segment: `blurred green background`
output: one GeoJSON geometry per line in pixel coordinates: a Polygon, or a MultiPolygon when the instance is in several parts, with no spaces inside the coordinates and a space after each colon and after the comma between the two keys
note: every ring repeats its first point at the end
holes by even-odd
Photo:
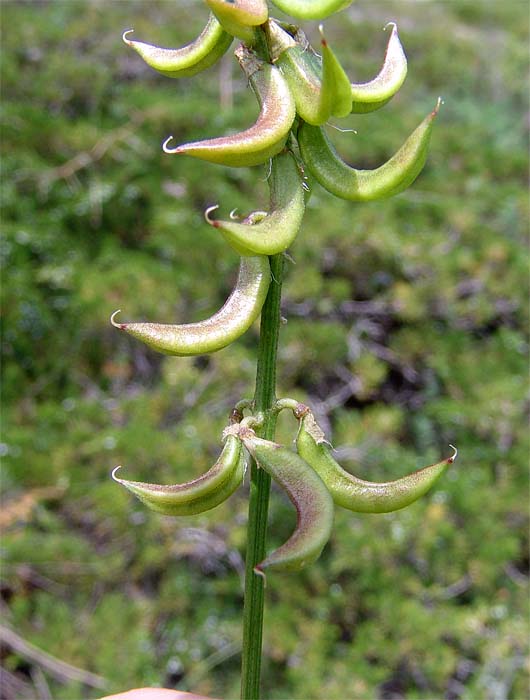
{"type": "MultiPolygon", "coordinates": [[[[176,81],[157,75],[121,42],[121,31],[134,27],[138,39],[172,47],[188,42],[202,29],[207,13],[201,2],[70,0],[2,2],[3,323],[2,540],[1,595],[3,624],[19,636],[2,647],[3,698],[90,699],[102,693],[49,661],[38,663],[34,647],[106,679],[108,692],[151,683],[233,699],[238,696],[247,488],[207,515],[176,519],[153,515],[109,479],[112,466],[123,464],[125,477],[172,483],[201,474],[215,460],[230,407],[253,390],[257,327],[224,351],[195,359],[162,357],[111,328],[108,316],[119,307],[123,318],[172,322],[203,319],[223,303],[236,277],[237,257],[202,217],[205,207],[219,202],[223,216],[236,206],[243,212],[266,207],[265,168],[232,169],[164,155],[159,144],[171,133],[179,141],[223,134],[249,125],[258,110],[232,56],[195,79],[176,81]]],[[[523,699],[528,691],[528,562],[527,302],[528,7],[526,2],[384,2],[360,1],[326,23],[326,32],[353,81],[368,80],[379,70],[387,38],[382,25],[396,20],[409,61],[409,76],[400,93],[381,111],[340,121],[358,134],[331,132],[340,152],[359,167],[375,167],[392,154],[442,94],[444,100],[425,171],[410,190],[388,201],[359,205],[338,201],[315,185],[303,228],[292,249],[285,286],[278,391],[312,404],[345,465],[369,480],[391,479],[450,454],[448,442],[459,446],[459,461],[432,493],[404,511],[376,517],[337,511],[333,538],[318,563],[300,574],[271,575],[268,581],[263,684],[266,699],[523,699]]],[[[285,541],[295,524],[291,505],[275,490],[270,513],[270,547],[285,541]]],[[[296,426],[287,415],[279,425],[279,439],[290,444],[296,426]]],[[[316,45],[317,22],[304,25],[316,45]]]]}

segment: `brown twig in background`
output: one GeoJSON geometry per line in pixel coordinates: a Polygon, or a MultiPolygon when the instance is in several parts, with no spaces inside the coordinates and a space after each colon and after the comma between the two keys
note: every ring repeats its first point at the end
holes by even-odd
{"type": "Polygon", "coordinates": [[[0,643],[5,645],[28,661],[36,664],[43,668],[55,678],[61,682],[68,681],[76,681],[94,688],[103,689],[108,688],[108,681],[102,677],[67,663],[51,655],[28,642],[21,637],[10,628],[0,625],[0,643]]]}

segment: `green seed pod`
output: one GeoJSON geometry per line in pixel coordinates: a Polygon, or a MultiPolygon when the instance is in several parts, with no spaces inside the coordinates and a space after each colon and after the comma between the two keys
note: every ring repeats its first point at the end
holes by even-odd
{"type": "Polygon", "coordinates": [[[118,323],[114,320],[117,312],[112,315],[111,322],[115,327],[128,333],[158,351],[169,355],[186,356],[215,352],[225,347],[237,339],[249,328],[259,315],[265,300],[270,282],[270,268],[267,256],[241,257],[238,279],[234,289],[222,308],[214,315],[202,322],[176,325],[152,323],[118,323]]]}
{"type": "Polygon", "coordinates": [[[245,459],[240,440],[233,435],[228,435],[221,454],[216,462],[208,472],[193,480],[185,483],[173,485],[161,485],[122,479],[116,476],[116,472],[121,467],[116,467],[112,473],[112,478],[130,491],[152,510],[164,515],[181,516],[193,515],[212,509],[227,499],[242,483],[245,471],[245,459]]]}
{"type": "Polygon", "coordinates": [[[206,0],[206,2],[221,24],[228,33],[241,39],[249,45],[253,44],[256,37],[254,28],[266,22],[268,18],[268,9],[266,0],[206,0]]]}
{"type": "Polygon", "coordinates": [[[208,223],[219,229],[228,242],[240,255],[274,255],[287,249],[293,241],[300,227],[304,212],[304,189],[299,167],[291,153],[286,152],[273,157],[269,181],[270,191],[270,213],[254,212],[243,223],[210,219],[208,215],[215,207],[211,207],[205,214],[208,223]],[[261,218],[257,223],[253,223],[259,214],[261,218]]]}
{"type": "Polygon", "coordinates": [[[322,19],[349,6],[353,0],[272,0],[273,4],[285,13],[297,18],[305,20],[314,19],[322,19]]]}
{"type": "Polygon", "coordinates": [[[453,456],[439,463],[426,467],[394,481],[378,483],[361,480],[343,469],[333,458],[329,444],[325,441],[324,434],[316,422],[312,413],[309,411],[301,417],[297,439],[297,448],[300,455],[319,475],[329,490],[336,504],[351,511],[367,513],[381,513],[395,511],[407,506],[424,495],[455,460],[458,453],[455,447],[453,456]]]}
{"type": "Polygon", "coordinates": [[[163,149],[166,153],[189,155],[211,162],[234,167],[258,165],[265,162],[283,149],[295,117],[295,104],[287,83],[277,68],[260,60],[246,47],[240,46],[236,52],[236,56],[256,93],[261,109],[258,119],[251,127],[241,132],[227,136],[182,144],[174,149],[168,148],[170,137],[163,143],[163,149]]]}
{"type": "Polygon", "coordinates": [[[295,39],[275,22],[270,21],[267,26],[268,39],[275,65],[279,68],[286,79],[294,98],[297,112],[304,120],[313,125],[322,125],[332,116],[345,116],[351,112],[351,86],[348,78],[322,32],[322,58],[313,53],[303,33],[299,30],[295,39]]]}
{"type": "Polygon", "coordinates": [[[224,30],[213,14],[211,14],[203,31],[194,41],[179,49],[166,49],[126,38],[133,30],[126,31],[123,35],[123,41],[140,55],[148,65],[165,75],[174,78],[193,76],[216,63],[226,52],[234,38],[224,30]]]}
{"type": "Polygon", "coordinates": [[[367,113],[378,109],[386,104],[397,92],[405,80],[407,73],[407,60],[399,38],[396,24],[392,22],[386,26],[393,26],[389,39],[382,68],[376,77],[365,83],[351,84],[351,94],[352,102],[351,113],[367,113]]]}
{"type": "Polygon", "coordinates": [[[392,196],[401,192],[412,184],[423,168],[425,163],[434,120],[438,112],[441,101],[439,99],[436,107],[421,123],[392,158],[375,170],[361,170],[353,168],[343,161],[321,128],[302,123],[298,130],[298,140],[302,157],[308,168],[318,182],[331,193],[341,198],[352,201],[370,201],[392,196]]]}
{"type": "Polygon", "coordinates": [[[284,488],[297,511],[297,526],[288,541],[274,551],[254,568],[258,573],[267,568],[273,568],[279,570],[298,570],[315,561],[320,555],[331,534],[333,518],[333,501],[326,487],[321,479],[300,456],[279,444],[258,438],[250,428],[241,427],[239,436],[260,467],[266,470],[279,485],[284,488]]]}

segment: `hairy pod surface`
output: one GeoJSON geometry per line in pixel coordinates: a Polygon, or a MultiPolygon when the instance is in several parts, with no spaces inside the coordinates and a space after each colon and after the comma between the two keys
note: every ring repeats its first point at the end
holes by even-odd
{"type": "Polygon", "coordinates": [[[268,17],[268,9],[266,0],[206,0],[206,2],[224,28],[228,33],[241,39],[250,46],[255,42],[255,27],[266,22],[268,17]]]}
{"type": "Polygon", "coordinates": [[[193,76],[216,63],[226,52],[233,41],[233,37],[224,30],[214,15],[210,14],[207,24],[201,33],[194,41],[179,49],[171,49],[159,47],[142,42],[129,39],[128,35],[134,30],[127,30],[123,35],[123,41],[137,52],[150,67],[167,76],[174,78],[193,76]]]}
{"type": "Polygon", "coordinates": [[[209,471],[194,480],[185,483],[172,485],[163,485],[134,481],[125,480],[116,476],[117,468],[112,472],[112,478],[130,491],[152,510],[160,514],[176,516],[194,515],[212,509],[227,499],[242,483],[245,471],[245,460],[240,439],[232,435],[228,435],[219,458],[209,471]]]}
{"type": "Polygon", "coordinates": [[[352,101],[351,112],[356,113],[367,113],[378,109],[386,104],[397,92],[405,80],[407,73],[407,60],[399,38],[396,24],[392,22],[386,26],[392,26],[383,64],[381,69],[377,76],[367,83],[351,83],[351,97],[352,101]]]}
{"type": "Polygon", "coordinates": [[[292,535],[284,544],[267,556],[265,560],[255,567],[258,572],[268,568],[279,570],[298,570],[315,561],[320,555],[330,536],[333,520],[333,501],[323,481],[300,456],[283,446],[257,437],[253,431],[247,428],[241,428],[240,436],[245,446],[255,459],[259,466],[266,470],[271,476],[287,493],[297,512],[297,525],[292,535]]]}
{"type": "Polygon", "coordinates": [[[287,14],[300,19],[323,19],[332,14],[346,8],[351,4],[352,0],[272,0],[273,4],[287,14]]]}
{"type": "Polygon", "coordinates": [[[277,68],[260,60],[246,47],[240,46],[235,53],[255,92],[260,106],[260,113],[256,122],[249,128],[241,132],[227,136],[186,143],[172,149],[167,146],[172,137],[166,140],[163,146],[165,152],[171,154],[188,155],[211,162],[234,167],[240,167],[257,165],[265,162],[283,149],[296,114],[294,99],[284,78],[277,68]]]}
{"type": "MultiPolygon", "coordinates": [[[[297,112],[304,120],[313,125],[322,125],[332,116],[345,116],[351,112],[351,86],[348,78],[326,39],[322,35],[322,58],[313,53],[304,37],[303,43],[296,41],[291,35],[271,20],[267,26],[268,37],[275,64],[285,77],[293,95],[297,112]]],[[[299,30],[298,35],[304,36],[299,30]]]]}
{"type": "Polygon", "coordinates": [[[171,355],[183,356],[196,355],[218,351],[237,339],[249,328],[259,315],[266,297],[271,278],[269,262],[267,256],[246,256],[241,258],[239,272],[235,287],[224,305],[216,314],[201,322],[177,325],[152,323],[118,323],[114,320],[116,311],[111,318],[112,324],[117,328],[124,331],[160,352],[171,355]]]}
{"type": "Polygon", "coordinates": [[[439,463],[431,465],[399,479],[388,482],[373,482],[362,480],[344,470],[332,456],[329,444],[325,441],[323,432],[316,422],[312,413],[308,411],[300,420],[297,438],[297,450],[300,455],[319,475],[329,490],[334,501],[338,505],[354,512],[373,513],[383,513],[399,510],[414,502],[427,492],[454,461],[456,457],[456,450],[453,456],[439,463]]]}
{"type": "Polygon", "coordinates": [[[274,255],[284,251],[291,245],[300,228],[305,208],[303,182],[297,162],[291,152],[284,152],[272,158],[271,173],[269,178],[270,196],[270,211],[257,223],[252,223],[255,218],[252,214],[242,223],[208,218],[209,209],[206,213],[206,219],[213,226],[219,229],[225,238],[240,255],[274,255]]]}
{"type": "Polygon", "coordinates": [[[440,105],[440,99],[434,110],[426,117],[395,154],[385,163],[375,170],[362,170],[353,168],[342,160],[322,129],[302,122],[298,130],[298,141],[303,159],[308,168],[318,182],[331,193],[341,198],[352,201],[370,201],[392,196],[401,192],[411,185],[420,173],[425,164],[434,121],[440,105]]]}

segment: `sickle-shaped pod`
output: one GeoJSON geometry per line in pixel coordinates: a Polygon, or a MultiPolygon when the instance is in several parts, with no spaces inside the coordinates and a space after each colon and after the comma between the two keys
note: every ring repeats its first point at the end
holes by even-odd
{"type": "Polygon", "coordinates": [[[174,78],[193,76],[216,63],[225,54],[234,38],[224,30],[213,14],[210,14],[207,24],[201,33],[194,41],[179,49],[162,48],[142,42],[129,39],[128,35],[134,30],[125,31],[123,35],[123,41],[137,52],[150,67],[167,76],[174,78]]]}
{"type": "Polygon", "coordinates": [[[206,2],[224,28],[228,33],[241,39],[249,45],[254,44],[256,37],[254,28],[266,22],[268,18],[268,9],[266,0],[206,0],[206,2]]]}
{"type": "Polygon", "coordinates": [[[169,355],[186,356],[215,352],[227,346],[241,336],[252,324],[259,315],[265,300],[270,282],[270,266],[267,256],[241,257],[238,278],[234,289],[222,308],[211,317],[201,322],[177,325],[152,323],[119,323],[114,320],[117,312],[112,315],[111,322],[115,327],[128,333],[158,351],[169,355]]]}
{"type": "Polygon", "coordinates": [[[353,0],[272,0],[273,4],[287,14],[300,19],[322,19],[349,6],[353,0]]]}
{"type": "Polygon", "coordinates": [[[341,198],[352,201],[370,201],[392,196],[401,192],[411,185],[424,167],[427,155],[433,124],[441,103],[440,98],[435,108],[421,123],[392,158],[375,170],[362,170],[353,168],[342,160],[322,129],[302,122],[298,130],[298,141],[302,157],[309,170],[320,184],[331,193],[341,198]]]}
{"type": "Polygon", "coordinates": [[[356,113],[367,113],[378,109],[386,104],[397,92],[405,80],[407,73],[407,60],[399,38],[396,23],[390,22],[387,26],[393,26],[389,39],[382,68],[376,77],[365,83],[351,83],[351,97],[352,101],[351,112],[356,113]]]}
{"type": "Polygon", "coordinates": [[[240,46],[235,53],[256,94],[261,108],[257,121],[249,128],[241,132],[228,136],[186,143],[172,149],[167,146],[173,137],[169,137],[163,144],[163,149],[166,153],[189,155],[211,162],[234,167],[255,165],[265,162],[283,149],[296,114],[294,101],[286,81],[277,68],[260,60],[246,47],[240,46]]]}
{"type": "Polygon", "coordinates": [[[323,481],[300,456],[283,446],[257,437],[251,429],[241,426],[239,436],[245,446],[255,459],[259,466],[266,470],[272,477],[286,492],[297,511],[297,525],[292,535],[284,544],[274,551],[254,568],[259,572],[269,567],[279,570],[298,570],[315,561],[320,555],[330,536],[333,519],[333,501],[323,481]]]}
{"type": "Polygon", "coordinates": [[[213,206],[205,212],[206,219],[211,225],[219,229],[225,238],[240,255],[274,255],[287,249],[293,241],[300,227],[304,212],[304,192],[299,167],[291,153],[287,152],[275,156],[272,160],[271,173],[269,178],[270,194],[270,211],[257,223],[251,223],[256,217],[251,214],[243,223],[219,220],[209,218],[209,214],[214,208],[213,206]]]}
{"type": "Polygon", "coordinates": [[[319,475],[329,490],[334,501],[337,505],[355,512],[372,513],[390,512],[404,508],[424,495],[455,460],[457,455],[456,447],[453,455],[439,463],[426,467],[394,481],[377,483],[361,480],[343,469],[335,460],[320,428],[316,422],[312,413],[308,411],[300,419],[297,441],[297,449],[299,454],[319,475]]]}
{"type": "Polygon", "coordinates": [[[286,79],[294,98],[297,112],[304,120],[313,125],[322,125],[332,116],[343,117],[351,113],[351,88],[349,79],[324,36],[320,26],[322,36],[322,58],[318,57],[310,48],[304,34],[299,30],[295,39],[275,22],[271,21],[267,25],[267,34],[273,60],[286,79]]]}
{"type": "Polygon", "coordinates": [[[222,451],[216,463],[203,475],[191,481],[185,483],[172,485],[163,485],[127,480],[117,477],[116,472],[121,467],[116,467],[112,473],[112,478],[130,491],[152,510],[165,515],[181,516],[192,515],[204,512],[215,507],[227,499],[242,483],[245,471],[245,459],[240,440],[233,435],[228,435],[222,451]]]}

